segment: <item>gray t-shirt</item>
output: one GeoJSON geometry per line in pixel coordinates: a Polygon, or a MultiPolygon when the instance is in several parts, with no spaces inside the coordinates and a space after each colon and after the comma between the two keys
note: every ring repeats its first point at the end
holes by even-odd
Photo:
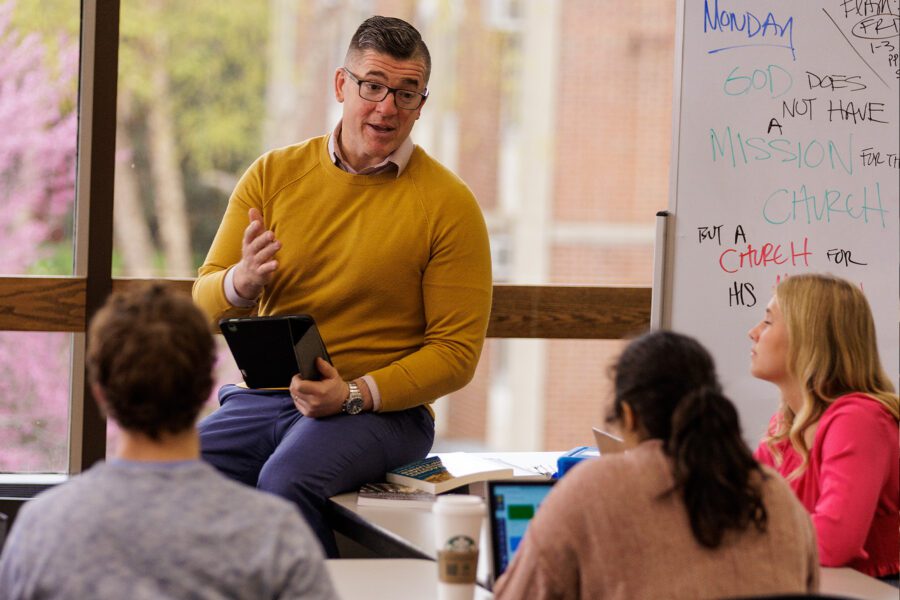
{"type": "Polygon", "coordinates": [[[227,480],[203,462],[153,463],[120,461],[99,464],[67,483],[44,493],[21,508],[0,559],[0,596],[4,599],[98,598],[163,599],[171,598],[214,599],[336,598],[319,544],[295,506],[279,498],[227,480]]]}

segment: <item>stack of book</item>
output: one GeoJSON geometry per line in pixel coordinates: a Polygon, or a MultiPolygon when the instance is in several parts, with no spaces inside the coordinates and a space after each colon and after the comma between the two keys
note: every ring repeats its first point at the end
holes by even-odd
{"type": "Polygon", "coordinates": [[[499,461],[463,452],[456,452],[432,456],[399,467],[386,474],[387,482],[366,484],[359,490],[357,502],[359,506],[396,506],[399,502],[404,506],[430,508],[437,495],[476,483],[514,477],[514,468],[499,461]]]}
{"type": "Polygon", "coordinates": [[[436,499],[436,495],[425,491],[399,484],[385,482],[381,483],[366,483],[359,489],[357,500],[358,506],[396,506],[400,504],[405,507],[410,507],[431,509],[436,499]]]}

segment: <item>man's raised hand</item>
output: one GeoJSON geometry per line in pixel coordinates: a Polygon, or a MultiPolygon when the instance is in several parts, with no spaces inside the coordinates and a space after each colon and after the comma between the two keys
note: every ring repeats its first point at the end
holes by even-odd
{"type": "Polygon", "coordinates": [[[273,232],[265,229],[261,213],[255,208],[251,208],[248,213],[250,222],[244,232],[242,243],[242,258],[235,268],[234,277],[234,286],[237,293],[242,297],[249,300],[256,299],[262,292],[264,287],[270,282],[279,263],[273,257],[281,247],[281,243],[276,240],[273,232]]]}

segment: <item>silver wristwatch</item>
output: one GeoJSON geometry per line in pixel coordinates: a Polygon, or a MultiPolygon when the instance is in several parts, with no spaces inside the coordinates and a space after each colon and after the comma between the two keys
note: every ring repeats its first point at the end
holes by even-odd
{"type": "Polygon", "coordinates": [[[362,412],[364,403],[362,394],[357,383],[352,381],[348,383],[349,391],[349,395],[342,405],[342,412],[351,415],[356,415],[362,412]]]}

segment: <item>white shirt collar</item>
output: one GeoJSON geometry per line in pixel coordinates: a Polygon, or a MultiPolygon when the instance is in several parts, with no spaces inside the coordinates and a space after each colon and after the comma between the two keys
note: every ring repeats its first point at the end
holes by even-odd
{"type": "Polygon", "coordinates": [[[370,175],[382,173],[390,168],[396,167],[398,178],[407,167],[415,146],[408,135],[398,148],[390,154],[380,163],[357,172],[343,159],[340,150],[340,145],[335,142],[341,135],[342,122],[340,120],[328,140],[328,147],[329,155],[336,166],[351,174],[370,175]]]}

